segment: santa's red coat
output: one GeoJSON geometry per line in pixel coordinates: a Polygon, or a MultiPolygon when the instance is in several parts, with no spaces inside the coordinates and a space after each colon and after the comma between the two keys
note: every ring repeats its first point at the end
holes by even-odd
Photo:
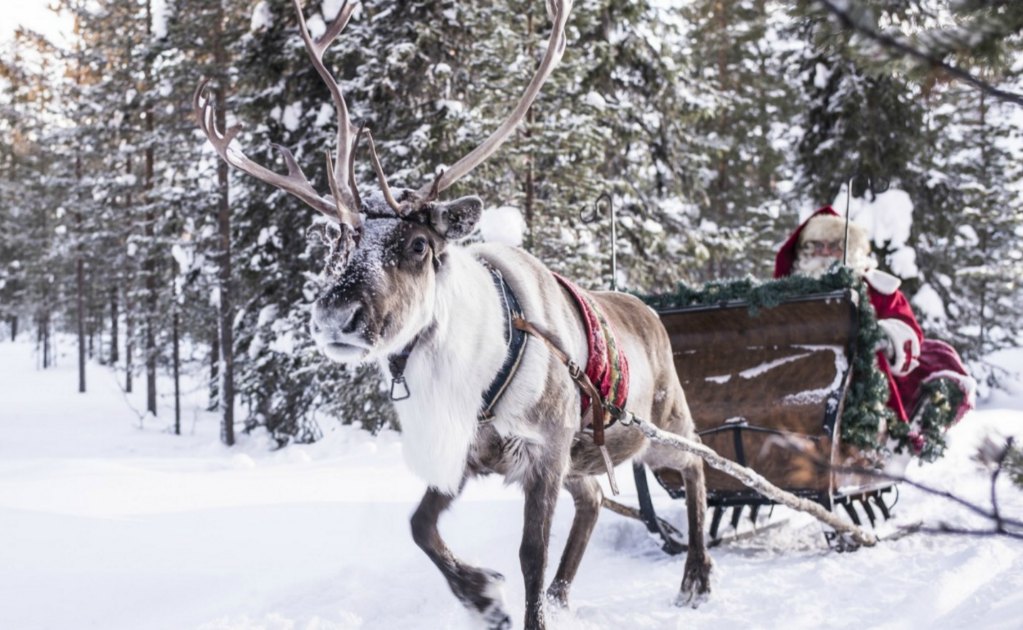
{"type": "MultiPolygon", "coordinates": [[[[880,350],[877,354],[878,365],[888,381],[890,394],[888,405],[901,421],[907,422],[919,399],[921,385],[932,378],[943,377],[954,379],[964,391],[964,401],[957,413],[956,421],[973,405],[973,390],[970,378],[955,350],[944,342],[924,339],[923,333],[904,294],[896,288],[885,287],[881,289],[871,284],[869,274],[865,277],[870,301],[879,320],[894,319],[905,323],[918,338],[915,350],[909,341],[905,342],[904,351],[906,364],[895,371],[903,374],[912,362],[918,362],[918,366],[901,376],[894,374],[886,353],[880,350]]],[[[811,217],[821,214],[840,216],[832,207],[826,205],[809,217],[792,233],[780,249],[776,257],[774,277],[778,278],[790,275],[797,255],[799,235],[811,217]]]]}

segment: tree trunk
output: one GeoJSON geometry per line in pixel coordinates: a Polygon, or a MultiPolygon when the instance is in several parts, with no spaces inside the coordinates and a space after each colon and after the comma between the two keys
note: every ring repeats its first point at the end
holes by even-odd
{"type": "MultiPolygon", "coordinates": [[[[125,360],[126,371],[125,384],[125,390],[128,394],[133,392],[133,373],[134,367],[133,363],[135,328],[134,303],[132,299],[135,276],[135,269],[134,260],[128,260],[125,287],[125,311],[126,323],[125,360]]],[[[133,162],[130,152],[126,157],[125,167],[127,175],[131,176],[133,169],[133,162]]],[[[125,207],[127,212],[131,213],[132,203],[131,189],[128,189],[125,196],[125,207]]]]}
{"type": "MultiPolygon", "coordinates": [[[[75,246],[76,282],[76,292],[78,351],[79,393],[86,393],[86,363],[85,298],[85,284],[84,261],[82,241],[84,237],[81,203],[79,203],[75,216],[77,239],[75,246]]],[[[75,73],[75,86],[81,86],[82,53],[81,38],[78,37],[76,47],[77,61],[75,73]]],[[[82,166],[80,154],[75,156],[74,173],[76,186],[81,186],[82,174],[82,166]]],[[[78,32],[78,18],[75,17],[75,32],[78,32]]],[[[81,188],[76,193],[80,198],[81,188]]]]}
{"type": "MultiPolygon", "coordinates": [[[[223,443],[230,446],[235,442],[234,432],[233,325],[234,313],[232,300],[231,275],[231,232],[228,166],[224,161],[218,161],[217,175],[219,192],[218,207],[219,255],[219,291],[220,384],[219,399],[222,413],[221,424],[221,438],[223,443]]],[[[224,41],[223,25],[224,15],[222,2],[218,1],[216,20],[214,27],[214,63],[217,68],[226,68],[227,56],[224,41]]],[[[219,104],[225,103],[227,76],[223,75],[217,83],[214,96],[219,104]]],[[[225,108],[219,107],[216,111],[217,128],[226,129],[225,108]]]]}
{"type": "MultiPolygon", "coordinates": [[[[155,417],[157,414],[157,356],[156,337],[158,297],[155,254],[154,256],[156,215],[153,209],[154,152],[153,148],[154,118],[152,106],[147,102],[145,112],[147,139],[145,152],[144,183],[146,210],[145,232],[147,247],[145,266],[145,281],[147,300],[145,342],[146,350],[147,408],[155,417]]],[[[147,35],[152,35],[152,22],[151,1],[146,1],[147,28],[147,35]]],[[[147,89],[152,88],[151,68],[148,62],[144,70],[147,89]]]]}
{"type": "MultiPolygon", "coordinates": [[[[534,218],[535,214],[535,188],[533,156],[530,154],[527,158],[524,186],[525,191],[524,210],[526,227],[525,250],[534,252],[535,238],[534,218]]],[[[533,58],[532,37],[535,28],[531,11],[527,16],[527,34],[528,48],[527,52],[528,58],[533,58]]],[[[532,130],[535,119],[533,106],[527,110],[524,133],[528,143],[532,134],[532,130]]]]}
{"type": "Polygon", "coordinates": [[[133,361],[134,339],[135,332],[134,329],[134,317],[131,311],[131,304],[126,298],[126,344],[125,353],[126,357],[125,362],[126,370],[125,391],[129,393],[133,392],[133,361]]]}
{"type": "MultiPolygon", "coordinates": [[[[78,390],[80,394],[86,392],[86,351],[87,353],[85,328],[84,271],[84,263],[80,241],[77,245],[76,264],[76,291],[78,354],[78,365],[79,379],[78,390]]],[[[80,210],[76,213],[76,221],[80,240],[82,237],[82,214],[80,210]]],[[[76,180],[81,181],[81,159],[76,157],[76,180]]]]}
{"type": "Polygon", "coordinates": [[[116,365],[119,360],[119,343],[118,312],[118,290],[116,286],[110,288],[110,321],[111,327],[109,360],[111,365],[116,365]]]}
{"type": "Polygon", "coordinates": [[[174,391],[175,435],[181,435],[181,408],[180,385],[180,348],[179,315],[176,306],[172,316],[172,362],[174,391]]]}
{"type": "Polygon", "coordinates": [[[211,328],[210,351],[210,369],[208,407],[207,411],[214,411],[218,409],[219,405],[219,355],[220,351],[219,330],[219,321],[217,326],[211,328]]]}
{"type": "Polygon", "coordinates": [[[16,340],[18,325],[18,316],[12,315],[10,319],[11,339],[12,342],[16,340]]]}
{"type": "Polygon", "coordinates": [[[41,325],[42,338],[43,369],[48,369],[52,365],[51,355],[50,324],[50,313],[44,312],[42,319],[42,327],[41,325]]]}

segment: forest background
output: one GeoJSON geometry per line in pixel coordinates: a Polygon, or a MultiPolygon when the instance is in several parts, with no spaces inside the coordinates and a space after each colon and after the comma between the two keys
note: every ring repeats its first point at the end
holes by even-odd
{"type": "MultiPolygon", "coordinates": [[[[748,275],[769,278],[775,249],[805,214],[848,194],[862,204],[897,191],[913,213],[905,238],[874,234],[881,267],[899,275],[928,335],[954,343],[986,391],[999,385],[1000,372],[984,358],[997,349],[1020,346],[1023,214],[1023,3],[1006,0],[866,0],[852,1],[693,0],[688,2],[597,0],[577,3],[569,21],[567,54],[514,137],[452,193],[481,195],[499,239],[516,240],[555,270],[593,289],[610,286],[610,220],[605,211],[583,222],[601,193],[611,194],[617,211],[619,286],[644,293],[748,275]]],[[[233,444],[235,429],[265,428],[279,445],[318,440],[322,422],[356,423],[374,432],[396,420],[376,371],[333,366],[316,352],[305,330],[321,253],[304,237],[314,215],[298,201],[222,164],[195,125],[191,95],[206,76],[251,158],[282,169],[269,143],[290,146],[315,185],[325,191],[322,153],[333,144],[335,116],[327,91],[306,58],[290,0],[61,0],[53,4],[75,27],[62,44],[21,28],[0,53],[0,314],[4,335],[35,334],[40,367],[52,366],[59,332],[77,334],[82,392],[89,357],[121,369],[124,388],[146,387],[149,413],[157,412],[157,388],[157,371],[204,373],[211,407],[221,409],[221,440],[233,444]]],[[[417,187],[482,141],[502,120],[534,69],[549,30],[542,1],[367,0],[325,60],[341,81],[354,120],[372,128],[391,186],[417,187]]],[[[339,11],[341,0],[306,6],[314,32],[339,11]]],[[[375,181],[368,159],[359,161],[356,175],[365,190],[375,181]]]]}

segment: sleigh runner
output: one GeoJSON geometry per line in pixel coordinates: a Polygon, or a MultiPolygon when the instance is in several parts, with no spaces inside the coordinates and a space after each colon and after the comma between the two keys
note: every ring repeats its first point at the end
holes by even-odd
{"type": "MultiPolygon", "coordinates": [[[[756,308],[745,300],[731,300],[709,305],[657,308],[669,336],[675,365],[702,442],[721,455],[754,470],[785,491],[815,501],[831,511],[842,505],[855,523],[889,515],[884,495],[892,490],[892,484],[842,470],[869,465],[876,456],[844,443],[841,437],[841,415],[853,374],[853,359],[860,322],[856,294],[850,288],[792,297],[772,306],[756,308]],[[792,448],[793,439],[802,447],[792,448]],[[861,520],[856,504],[865,516],[861,520]]],[[[726,511],[731,508],[731,526],[735,528],[745,512],[755,522],[762,507],[774,503],[731,477],[707,467],[707,505],[713,509],[710,527],[711,540],[717,540],[726,511]]],[[[658,522],[649,493],[645,466],[635,466],[641,514],[650,529],[664,537],[666,550],[679,549],[678,543],[658,522]]],[[[684,483],[677,471],[665,468],[653,470],[654,477],[673,499],[684,497],[684,483]]]]}

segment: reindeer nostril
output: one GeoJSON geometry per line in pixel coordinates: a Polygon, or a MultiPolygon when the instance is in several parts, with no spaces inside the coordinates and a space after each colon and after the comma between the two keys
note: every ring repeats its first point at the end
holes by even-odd
{"type": "Polygon", "coordinates": [[[355,332],[357,327],[361,324],[363,317],[363,310],[361,305],[356,305],[349,313],[348,321],[343,325],[342,332],[345,333],[351,333],[355,332]]]}

